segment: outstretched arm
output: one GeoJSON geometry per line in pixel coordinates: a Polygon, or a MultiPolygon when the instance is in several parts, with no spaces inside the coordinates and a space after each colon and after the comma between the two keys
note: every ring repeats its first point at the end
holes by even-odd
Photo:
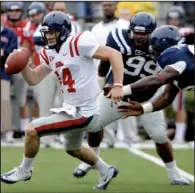
{"type": "Polygon", "coordinates": [[[163,109],[167,107],[172,103],[176,96],[179,91],[179,90],[180,89],[173,84],[171,83],[167,85],[164,90],[163,93],[159,96],[153,101],[152,100],[153,111],[157,111],[163,109]]]}
{"type": "Polygon", "coordinates": [[[152,89],[156,89],[161,87],[163,85],[174,81],[180,74],[179,72],[172,67],[168,66],[167,66],[159,73],[155,75],[150,76],[143,78],[140,80],[134,83],[123,87],[125,96],[126,95],[129,95],[133,93],[135,94],[137,93],[141,94],[141,93],[152,89]]]}
{"type": "Polygon", "coordinates": [[[167,85],[161,95],[156,98],[153,102],[149,102],[144,104],[141,104],[137,102],[133,101],[129,101],[129,104],[119,106],[118,108],[120,112],[127,112],[125,118],[129,116],[138,116],[142,114],[160,110],[165,108],[169,106],[173,101],[179,90],[174,84],[171,83],[167,85]]]}

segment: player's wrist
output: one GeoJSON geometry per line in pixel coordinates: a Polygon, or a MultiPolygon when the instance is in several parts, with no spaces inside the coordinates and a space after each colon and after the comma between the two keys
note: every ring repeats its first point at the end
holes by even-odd
{"type": "Polygon", "coordinates": [[[124,95],[131,95],[132,93],[131,86],[129,85],[125,85],[127,86],[123,86],[123,91],[124,95]]]}
{"type": "Polygon", "coordinates": [[[102,77],[98,76],[98,79],[97,77],[99,85],[102,90],[106,84],[106,77],[102,77]]]}
{"type": "Polygon", "coordinates": [[[115,83],[114,82],[113,87],[123,88],[123,84],[119,83],[115,83]]]}
{"type": "Polygon", "coordinates": [[[146,103],[142,105],[141,105],[143,109],[143,113],[148,113],[153,112],[154,108],[152,103],[148,102],[149,103],[146,103]]]}

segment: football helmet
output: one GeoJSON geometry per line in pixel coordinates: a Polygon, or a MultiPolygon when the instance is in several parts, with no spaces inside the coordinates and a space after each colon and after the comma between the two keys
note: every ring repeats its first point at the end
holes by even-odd
{"type": "Polygon", "coordinates": [[[23,2],[16,2],[12,1],[14,2],[8,2],[6,6],[6,11],[7,19],[12,22],[16,22],[21,20],[22,18],[24,6],[23,2]],[[14,12],[16,13],[13,13],[14,12]]]}
{"type": "Polygon", "coordinates": [[[151,44],[150,50],[152,55],[156,58],[166,49],[170,47],[178,44],[181,39],[181,36],[179,32],[177,27],[169,25],[164,25],[155,29],[151,35],[150,40],[150,46],[151,44]]]}
{"type": "Polygon", "coordinates": [[[71,22],[69,18],[66,14],[59,11],[54,11],[49,13],[44,17],[40,31],[45,42],[47,46],[46,48],[52,49],[56,49],[57,53],[58,52],[63,42],[64,43],[66,41],[71,32],[71,22]]]}
{"type": "Polygon", "coordinates": [[[156,21],[154,17],[149,13],[145,12],[139,12],[136,14],[131,18],[129,27],[128,32],[129,38],[133,44],[133,46],[137,49],[144,51],[147,51],[149,47],[149,37],[150,35],[156,27],[156,21]]]}

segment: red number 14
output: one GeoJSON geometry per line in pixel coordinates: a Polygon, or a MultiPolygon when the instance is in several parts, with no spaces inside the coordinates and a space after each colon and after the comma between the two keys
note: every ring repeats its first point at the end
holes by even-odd
{"type": "Polygon", "coordinates": [[[68,85],[68,87],[67,91],[71,93],[72,92],[76,92],[76,89],[73,87],[75,83],[75,80],[72,79],[72,76],[70,70],[68,68],[64,68],[62,72],[63,74],[63,83],[64,85],[68,85]]]}

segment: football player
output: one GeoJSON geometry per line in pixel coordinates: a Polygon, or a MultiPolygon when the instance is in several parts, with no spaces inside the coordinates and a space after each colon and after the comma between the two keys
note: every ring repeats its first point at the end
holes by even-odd
{"type": "MultiPolygon", "coordinates": [[[[93,188],[98,189],[105,189],[111,180],[118,174],[118,170],[114,167],[107,164],[100,158],[97,157],[93,150],[81,146],[84,130],[89,130],[96,133],[96,125],[99,124],[99,107],[97,101],[97,97],[99,93],[99,87],[96,75],[96,69],[93,59],[107,60],[111,63],[114,75],[114,87],[109,94],[111,96],[113,103],[118,103],[123,96],[122,88],[123,78],[123,62],[120,52],[106,46],[99,46],[96,41],[92,33],[88,31],[83,32],[73,36],[70,35],[71,31],[71,22],[68,16],[64,13],[57,11],[53,11],[45,16],[42,24],[41,33],[46,44],[45,48],[41,51],[42,60],[40,65],[34,69],[31,69],[28,65],[22,72],[23,77],[29,85],[35,85],[39,83],[51,72],[55,72],[61,86],[64,99],[63,107],[61,108],[51,110],[56,113],[47,117],[43,117],[32,121],[26,128],[25,138],[24,157],[20,166],[7,173],[1,175],[1,181],[11,184],[21,181],[30,180],[32,175],[32,164],[39,150],[40,142],[40,137],[52,134],[58,134],[67,132],[65,143],[67,153],[95,167],[99,172],[102,180],[93,188]]],[[[48,85],[47,89],[50,89],[50,85],[48,85]]]]}
{"type": "MultiPolygon", "coordinates": [[[[186,122],[187,116],[185,108],[185,95],[183,91],[180,91],[175,98],[172,104],[173,109],[176,113],[175,121],[175,125],[176,129],[175,130],[174,143],[180,143],[184,142],[186,129],[186,122]]],[[[190,36],[189,28],[186,29],[186,26],[184,29],[185,23],[185,13],[184,9],[180,6],[173,6],[168,10],[166,18],[166,24],[175,26],[181,29],[181,33],[184,38],[182,39],[186,42],[188,42],[190,36]],[[186,36],[187,32],[189,35],[186,36]],[[184,31],[185,29],[185,33],[184,31]]],[[[193,38],[193,43],[194,41],[194,36],[193,38]]]]}
{"type": "MultiPolygon", "coordinates": [[[[8,2],[6,8],[6,16],[5,25],[6,25],[11,28],[15,31],[18,37],[18,47],[22,46],[25,47],[29,48],[30,52],[32,51],[30,45],[30,35],[29,31],[30,27],[30,22],[28,19],[24,19],[22,18],[24,9],[24,5],[23,2],[8,2]]],[[[14,94],[16,98],[16,103],[20,108],[20,127],[22,132],[24,132],[27,125],[28,125],[29,121],[29,116],[28,109],[26,105],[26,99],[28,86],[23,79],[21,74],[17,74],[13,75],[13,88],[14,94]]]]}
{"type": "MultiPolygon", "coordinates": [[[[124,65],[124,80],[123,84],[126,85],[137,81],[146,76],[152,75],[157,73],[158,67],[149,52],[149,38],[156,26],[156,22],[154,17],[150,14],[145,12],[139,12],[133,16],[130,22],[130,25],[128,30],[115,29],[109,34],[106,45],[111,47],[121,52],[123,57],[124,65]]],[[[158,154],[164,162],[169,177],[172,184],[188,184],[189,182],[179,174],[176,163],[174,159],[171,142],[167,137],[166,130],[166,123],[165,123],[163,111],[158,111],[145,115],[147,116],[141,116],[139,117],[142,124],[149,135],[154,141],[156,145],[156,149],[158,154]]],[[[109,101],[110,100],[101,95],[100,102],[100,123],[103,128],[108,124],[118,119],[122,118],[125,114],[124,112],[117,112],[117,107],[116,105],[112,107],[109,105],[109,101]]],[[[88,142],[90,146],[98,153],[98,148],[103,136],[103,130],[96,133],[96,134],[88,132],[88,142]]],[[[151,90],[141,95],[136,93],[131,96],[131,100],[136,100],[140,102],[147,101],[153,97],[156,92],[158,87],[151,90]]],[[[74,171],[74,177],[84,177],[91,168],[92,167],[82,162],[74,171]]],[[[109,69],[109,64],[105,65],[106,62],[102,61],[99,68],[99,76],[102,77],[100,83],[103,89],[106,79],[106,75],[109,69]]],[[[107,83],[112,84],[113,82],[113,76],[112,72],[110,72],[107,79],[107,83]]],[[[126,104],[124,103],[128,99],[124,97],[122,103],[126,104]]],[[[125,88],[124,93],[129,92],[125,88]]]]}
{"type": "Polygon", "coordinates": [[[142,105],[136,102],[130,102],[130,104],[126,106],[120,106],[121,111],[130,111],[127,116],[136,116],[142,114],[160,110],[170,105],[179,91],[182,90],[194,90],[194,70],[195,60],[194,49],[194,45],[179,44],[177,45],[180,35],[176,27],[172,26],[165,25],[160,27],[155,30],[151,36],[151,41],[152,51],[157,60],[159,65],[162,70],[156,75],[146,77],[130,85],[125,86],[125,89],[128,89],[129,94],[137,92],[138,93],[144,93],[155,88],[158,88],[166,84],[166,87],[163,93],[157,98],[153,101],[142,105]]]}

